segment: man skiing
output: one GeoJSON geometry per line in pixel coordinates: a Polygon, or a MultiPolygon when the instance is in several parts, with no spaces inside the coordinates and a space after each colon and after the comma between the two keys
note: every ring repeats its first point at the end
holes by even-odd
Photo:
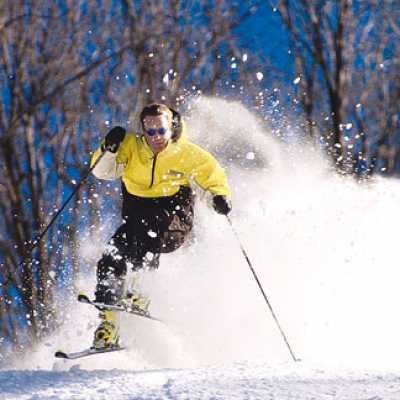
{"type": "MultiPolygon", "coordinates": [[[[149,305],[149,300],[136,291],[126,292],[125,274],[130,270],[137,271],[143,268],[158,268],[160,254],[174,251],[182,245],[193,226],[194,194],[190,186],[193,181],[213,196],[213,206],[217,213],[227,215],[231,209],[229,190],[225,173],[213,156],[187,139],[184,122],[179,113],[163,104],[154,103],[145,107],[140,114],[142,130],[141,134],[126,134],[126,130],[118,126],[111,129],[100,146],[93,155],[91,163],[93,165],[101,154],[105,153],[92,172],[97,178],[109,180],[121,178],[123,199],[122,210],[123,223],[114,234],[97,265],[97,283],[94,301],[111,305],[127,303],[135,309],[146,313],[149,305]]],[[[100,315],[101,322],[95,332],[93,346],[97,349],[117,347],[119,339],[119,321],[116,311],[104,310],[100,315]]]]}

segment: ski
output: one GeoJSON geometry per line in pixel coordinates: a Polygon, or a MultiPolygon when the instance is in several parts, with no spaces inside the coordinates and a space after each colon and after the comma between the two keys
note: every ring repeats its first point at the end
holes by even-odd
{"type": "Polygon", "coordinates": [[[99,354],[112,352],[124,350],[124,347],[116,346],[114,347],[101,349],[97,349],[92,347],[78,352],[67,353],[63,351],[59,350],[60,351],[55,352],[54,356],[57,358],[70,359],[76,359],[94,355],[99,354]]]}
{"type": "Polygon", "coordinates": [[[161,322],[163,321],[158,318],[154,317],[147,312],[127,306],[119,304],[114,305],[110,305],[90,300],[88,296],[82,293],[78,295],[78,301],[87,304],[91,305],[95,307],[100,310],[110,310],[124,312],[156,321],[161,322]]]}

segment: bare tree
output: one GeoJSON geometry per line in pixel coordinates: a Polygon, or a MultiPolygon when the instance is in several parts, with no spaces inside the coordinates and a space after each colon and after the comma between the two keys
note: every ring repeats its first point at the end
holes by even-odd
{"type": "MultiPolygon", "coordinates": [[[[127,88],[122,103],[135,113],[149,100],[160,99],[177,106],[183,102],[191,95],[196,95],[199,91],[211,93],[223,92],[224,79],[232,80],[231,58],[237,60],[238,71],[241,63],[238,39],[234,30],[255,13],[258,1],[249,2],[246,6],[223,0],[213,1],[186,2],[175,0],[164,2],[148,2],[146,7],[142,7],[137,1],[121,0],[121,18],[123,29],[121,29],[119,41],[124,42],[129,48],[125,62],[121,67],[122,71],[127,64],[133,68],[132,74],[135,78],[135,84],[127,88]]],[[[237,78],[238,82],[250,73],[250,67],[240,69],[237,78]]]]}
{"type": "Polygon", "coordinates": [[[372,172],[378,163],[370,161],[382,157],[392,157],[397,151],[382,152],[384,145],[397,129],[393,122],[398,123],[399,108],[396,99],[396,83],[388,81],[398,74],[397,58],[399,43],[393,18],[398,21],[399,10],[394,1],[383,1],[365,2],[353,0],[305,0],[297,1],[285,0],[280,3],[279,10],[290,35],[295,64],[299,79],[298,91],[309,130],[310,135],[323,142],[335,165],[343,172],[360,172],[360,166],[363,162],[367,171],[372,172]],[[386,64],[389,73],[385,77],[379,66],[386,64]],[[388,51],[393,54],[393,59],[387,60],[388,51]],[[385,102],[375,103],[381,96],[385,102]]]}
{"type": "MultiPolygon", "coordinates": [[[[57,318],[54,302],[56,290],[65,290],[66,285],[73,285],[80,265],[76,249],[79,229],[89,229],[99,217],[102,204],[93,194],[99,190],[106,192],[105,202],[119,200],[107,185],[91,181],[72,201],[66,213],[62,215],[39,243],[31,242],[47,225],[51,218],[86,171],[89,155],[112,122],[127,122],[130,112],[137,110],[149,99],[161,99],[175,106],[182,104],[186,98],[204,92],[223,93],[227,79],[233,84],[243,82],[251,68],[246,69],[240,62],[241,45],[234,31],[256,11],[257,1],[242,4],[223,0],[191,2],[173,0],[162,2],[67,0],[61,6],[57,2],[17,0],[3,2],[0,7],[0,86],[4,101],[0,110],[0,268],[0,335],[16,347],[34,343],[54,328],[57,318]],[[69,282],[61,281],[64,275],[70,275],[69,282]],[[232,60],[237,60],[237,68],[233,71],[232,60]]],[[[7,347],[0,339],[0,349],[7,347]]]]}
{"type": "Polygon", "coordinates": [[[358,68],[354,81],[354,89],[359,95],[359,102],[355,112],[355,118],[363,137],[364,145],[363,157],[369,161],[371,173],[378,171],[387,174],[395,174],[399,167],[399,141],[400,125],[399,121],[400,115],[400,84],[399,80],[400,72],[400,32],[394,21],[400,21],[400,10],[395,1],[386,0],[375,3],[374,13],[367,13],[368,10],[364,9],[364,15],[368,15],[369,19],[362,31],[362,35],[358,49],[357,56],[363,60],[362,69],[358,68]]]}
{"type": "MultiPolygon", "coordinates": [[[[4,330],[15,332],[14,341],[18,338],[17,318],[9,317],[16,313],[26,321],[28,336],[34,341],[51,328],[54,320],[53,293],[57,263],[60,258],[61,229],[62,221],[50,231],[46,239],[37,244],[30,240],[42,231],[73,184],[68,176],[68,170],[79,177],[84,169],[81,153],[85,146],[88,152],[88,143],[80,143],[76,124],[82,111],[87,113],[85,97],[79,97],[80,83],[91,75],[95,69],[123,51],[119,49],[111,53],[84,62],[79,54],[84,40],[81,25],[88,22],[89,17],[77,15],[78,3],[71,1],[67,10],[47,2],[37,2],[33,5],[21,0],[3,3],[0,10],[2,24],[0,30],[0,70],[3,98],[3,106],[0,111],[0,166],[2,173],[2,186],[0,208],[2,233],[0,240],[2,273],[0,292],[4,309],[2,324],[4,330]]],[[[76,217],[72,225],[77,223],[76,217]]]]}

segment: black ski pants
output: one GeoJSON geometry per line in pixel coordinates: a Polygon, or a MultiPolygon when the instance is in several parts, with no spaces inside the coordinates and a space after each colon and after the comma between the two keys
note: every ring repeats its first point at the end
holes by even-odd
{"type": "Polygon", "coordinates": [[[122,211],[123,223],[113,235],[97,265],[97,276],[96,301],[112,304],[118,301],[123,294],[124,278],[129,268],[136,271],[145,268],[158,268],[160,254],[171,252],[181,247],[193,226],[194,195],[191,187],[183,186],[175,195],[157,198],[144,198],[129,194],[123,185],[123,204],[122,211]]]}

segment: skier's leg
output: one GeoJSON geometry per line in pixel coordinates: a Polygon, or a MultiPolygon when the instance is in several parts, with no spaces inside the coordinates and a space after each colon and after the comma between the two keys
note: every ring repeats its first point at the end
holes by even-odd
{"type": "Polygon", "coordinates": [[[124,279],[125,273],[121,274],[119,273],[125,264],[123,260],[116,260],[108,254],[103,254],[102,258],[99,260],[97,268],[97,281],[95,296],[95,301],[107,304],[116,304],[123,295],[124,279]]]}
{"type": "Polygon", "coordinates": [[[125,223],[116,232],[108,244],[106,249],[97,265],[97,283],[95,295],[97,302],[108,304],[116,304],[124,296],[124,284],[127,267],[127,261],[129,257],[128,253],[127,232],[127,228],[125,223]]]}
{"type": "MultiPolygon", "coordinates": [[[[95,295],[97,302],[108,304],[115,304],[121,301],[124,296],[127,257],[126,253],[127,243],[126,227],[125,224],[119,228],[110,241],[97,266],[97,283],[95,295]]],[[[101,321],[94,334],[93,347],[100,348],[118,346],[119,338],[119,326],[120,324],[118,311],[104,310],[99,315],[101,321]]]]}
{"type": "Polygon", "coordinates": [[[128,220],[131,222],[127,225],[128,230],[127,235],[130,238],[129,243],[129,247],[127,250],[128,257],[130,262],[127,268],[135,271],[139,271],[143,269],[152,269],[157,268],[159,264],[160,242],[160,233],[157,221],[157,214],[155,214],[157,210],[153,210],[151,214],[146,213],[136,217],[132,217],[128,220]]]}
{"type": "Polygon", "coordinates": [[[99,325],[95,331],[94,336],[93,347],[98,349],[103,348],[114,347],[119,345],[119,328],[120,324],[119,315],[116,311],[105,310],[100,312],[99,317],[101,321],[99,325]]]}
{"type": "Polygon", "coordinates": [[[158,268],[160,255],[159,233],[154,216],[145,215],[141,215],[140,218],[131,218],[129,226],[130,232],[128,232],[128,237],[131,237],[129,252],[129,261],[127,265],[126,300],[129,306],[139,311],[147,313],[150,305],[150,299],[140,289],[140,271],[158,268]]]}

